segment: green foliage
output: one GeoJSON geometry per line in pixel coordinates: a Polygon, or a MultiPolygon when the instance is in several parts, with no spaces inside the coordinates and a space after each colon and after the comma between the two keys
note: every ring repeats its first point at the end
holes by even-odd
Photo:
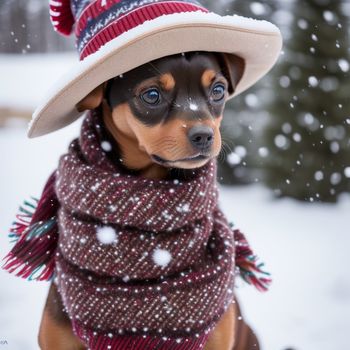
{"type": "MultiPolygon", "coordinates": [[[[231,100],[226,107],[222,127],[223,145],[223,151],[219,160],[219,164],[218,173],[220,182],[226,184],[247,184],[261,180],[262,176],[261,160],[263,160],[264,150],[262,147],[262,130],[267,120],[267,116],[262,103],[270,100],[271,96],[270,77],[266,76],[249,90],[231,100]]],[[[236,14],[244,16],[270,20],[278,5],[276,1],[253,2],[244,0],[236,0],[234,1],[223,1],[211,2],[207,1],[207,5],[213,10],[224,15],[231,15],[236,14]]]]}
{"type": "Polygon", "coordinates": [[[348,23],[349,18],[343,14],[341,1],[327,1],[312,0],[303,2],[303,6],[295,5],[290,39],[286,42],[284,59],[278,66],[274,76],[274,89],[276,97],[268,107],[271,114],[271,120],[265,135],[269,156],[265,159],[266,174],[265,181],[279,196],[288,196],[307,201],[335,201],[340,193],[350,190],[348,170],[344,170],[350,166],[350,106],[349,55],[348,48],[349,44],[348,23]]]}

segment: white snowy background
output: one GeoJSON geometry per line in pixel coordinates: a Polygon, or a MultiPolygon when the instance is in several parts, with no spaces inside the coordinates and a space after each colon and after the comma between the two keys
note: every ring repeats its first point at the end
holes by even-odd
{"type": "MultiPolygon", "coordinates": [[[[245,317],[256,331],[264,350],[345,350],[350,348],[348,333],[350,322],[350,277],[347,266],[350,241],[348,216],[350,212],[350,195],[343,195],[338,204],[302,203],[290,199],[276,200],[262,185],[257,184],[247,187],[221,187],[221,205],[228,217],[245,232],[253,248],[266,263],[274,281],[270,291],[262,295],[251,287],[238,282],[237,291],[245,317]]],[[[22,201],[32,195],[38,197],[48,176],[57,165],[58,157],[65,152],[70,141],[79,134],[80,121],[58,132],[36,139],[26,139],[26,124],[18,119],[12,119],[5,128],[0,129],[0,256],[4,257],[11,247],[7,238],[8,230],[22,201]]],[[[21,350],[38,349],[37,336],[40,319],[48,287],[48,283],[24,281],[0,270],[0,349],[21,350]]],[[[0,56],[0,104],[30,109],[37,105],[45,89],[72,64],[76,57],[69,54],[35,55],[24,58],[6,55],[0,56]]]]}

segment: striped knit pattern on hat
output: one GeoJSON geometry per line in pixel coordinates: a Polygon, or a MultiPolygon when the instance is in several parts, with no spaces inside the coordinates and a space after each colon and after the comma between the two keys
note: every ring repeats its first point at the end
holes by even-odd
{"type": "Polygon", "coordinates": [[[101,349],[101,343],[121,350],[126,342],[148,344],[144,347],[132,347],[132,349],[202,349],[210,332],[233,300],[234,276],[235,270],[234,235],[217,204],[216,165],[214,160],[196,171],[190,180],[173,179],[161,180],[152,180],[128,174],[111,162],[102,146],[100,115],[96,111],[87,116],[83,124],[80,139],[72,142],[68,154],[61,156],[57,173],[56,192],[60,207],[58,211],[59,243],[56,258],[56,282],[64,304],[72,321],[74,330],[91,349],[101,349]]]}
{"type": "Polygon", "coordinates": [[[141,25],[145,22],[164,15],[179,13],[200,11],[205,12],[209,11],[195,0],[182,0],[178,1],[174,0],[50,0],[50,10],[51,20],[55,29],[62,34],[69,35],[75,23],[76,44],[81,60],[100,49],[103,45],[127,31],[141,25]]]}

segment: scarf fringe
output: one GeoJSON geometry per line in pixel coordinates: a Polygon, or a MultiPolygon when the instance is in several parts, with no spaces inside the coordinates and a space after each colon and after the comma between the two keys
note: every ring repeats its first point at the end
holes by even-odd
{"type": "Polygon", "coordinates": [[[263,270],[264,263],[258,262],[259,258],[255,255],[253,253],[244,235],[237,229],[232,232],[234,232],[234,236],[236,247],[236,267],[242,279],[249,284],[254,286],[258,291],[263,292],[267,291],[272,281],[269,273],[263,270]]]}
{"type": "Polygon", "coordinates": [[[49,178],[45,186],[41,197],[39,201],[32,197],[33,202],[27,201],[19,208],[19,212],[16,216],[17,220],[13,224],[10,230],[9,237],[15,244],[11,251],[3,259],[5,262],[2,268],[15,275],[29,280],[48,281],[53,278],[54,270],[54,258],[58,240],[58,229],[56,215],[59,204],[54,190],[55,176],[55,171],[49,178]]]}
{"type": "Polygon", "coordinates": [[[28,202],[30,201],[25,200],[22,206],[19,207],[19,212],[16,216],[17,221],[13,222],[8,235],[9,238],[11,243],[16,243],[28,227],[30,224],[33,215],[35,211],[36,207],[38,203],[38,199],[31,197],[31,200],[35,202],[34,203],[28,202]]]}

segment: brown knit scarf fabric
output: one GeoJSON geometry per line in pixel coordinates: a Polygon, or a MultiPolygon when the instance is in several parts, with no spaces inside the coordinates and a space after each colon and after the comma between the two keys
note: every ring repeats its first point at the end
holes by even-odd
{"type": "Polygon", "coordinates": [[[59,246],[56,259],[56,281],[65,306],[77,333],[90,345],[95,331],[110,338],[143,336],[160,339],[169,345],[160,348],[169,349],[174,340],[180,346],[189,345],[183,349],[202,348],[208,334],[233,300],[235,260],[234,253],[234,236],[218,206],[218,192],[216,182],[216,167],[214,161],[195,171],[190,180],[152,180],[126,174],[110,161],[102,147],[108,141],[101,139],[101,128],[99,116],[95,111],[85,119],[80,138],[71,143],[68,154],[61,157],[57,171],[56,192],[60,205],[58,213],[59,235],[59,246]]]}
{"type": "Polygon", "coordinates": [[[50,280],[53,276],[73,326],[74,331],[90,349],[135,350],[202,350],[210,333],[233,300],[234,277],[237,271],[245,281],[264,292],[271,281],[239,230],[232,231],[218,206],[218,193],[216,181],[216,164],[213,160],[200,169],[194,169],[188,177],[177,176],[174,170],[166,180],[150,180],[134,174],[125,168],[113,151],[115,147],[104,127],[100,110],[95,110],[87,115],[83,123],[80,137],[71,143],[68,153],[60,158],[58,169],[49,177],[38,204],[25,201],[10,232],[10,237],[16,243],[5,259],[4,269],[30,280],[50,280]]]}

